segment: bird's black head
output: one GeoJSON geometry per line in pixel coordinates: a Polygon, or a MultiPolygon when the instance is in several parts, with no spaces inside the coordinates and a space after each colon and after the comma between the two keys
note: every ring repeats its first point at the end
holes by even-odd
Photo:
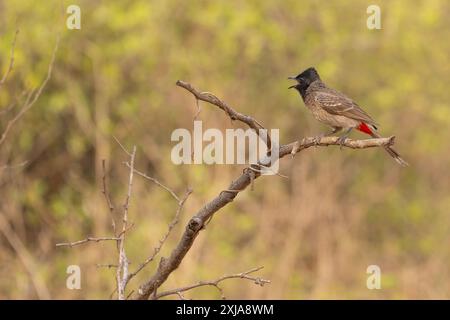
{"type": "Polygon", "coordinates": [[[320,77],[318,73],[315,68],[311,67],[294,77],[288,77],[288,79],[296,80],[298,83],[302,83],[307,85],[308,86],[313,82],[317,80],[320,80],[320,77]]]}
{"type": "Polygon", "coordinates": [[[288,77],[288,79],[295,80],[298,82],[297,84],[289,87],[290,90],[290,88],[294,88],[298,90],[302,96],[303,98],[304,96],[306,91],[310,84],[317,80],[321,80],[319,75],[315,68],[311,67],[294,77],[288,77]]]}

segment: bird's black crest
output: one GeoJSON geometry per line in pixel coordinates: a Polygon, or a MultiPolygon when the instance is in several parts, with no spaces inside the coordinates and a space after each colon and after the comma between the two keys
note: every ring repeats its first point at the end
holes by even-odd
{"type": "Polygon", "coordinates": [[[301,79],[305,80],[308,84],[311,83],[316,80],[320,80],[320,77],[318,73],[315,68],[311,67],[310,67],[295,77],[299,80],[301,79]]]}
{"type": "Polygon", "coordinates": [[[311,84],[315,81],[320,79],[319,75],[315,68],[311,67],[310,67],[295,77],[289,77],[288,79],[296,80],[298,83],[295,85],[288,88],[294,88],[299,91],[299,92],[304,100],[305,99],[306,93],[306,91],[311,84]]]}

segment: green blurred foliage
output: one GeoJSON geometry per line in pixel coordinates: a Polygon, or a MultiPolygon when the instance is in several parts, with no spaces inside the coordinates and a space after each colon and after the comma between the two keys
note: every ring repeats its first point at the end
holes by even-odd
{"type": "MultiPolygon", "coordinates": [[[[98,263],[116,263],[115,245],[106,243],[68,249],[55,248],[55,242],[109,234],[111,220],[102,193],[102,159],[107,159],[108,186],[115,206],[114,219],[119,220],[127,186],[126,156],[112,137],[116,136],[125,146],[138,146],[137,167],[171,186],[180,196],[189,184],[195,190],[161,255],[169,254],[190,216],[241,172],[242,166],[174,166],[170,160],[171,132],[177,128],[190,128],[197,108],[191,95],[174,85],[177,79],[189,81],[199,89],[214,93],[242,112],[253,115],[268,128],[279,128],[282,143],[327,130],[313,120],[295,93],[289,91],[287,77],[315,65],[325,82],[351,96],[380,123],[382,135],[396,135],[396,147],[412,166],[401,169],[380,150],[353,151],[334,148],[308,150],[295,159],[283,161],[281,171],[292,178],[264,177],[219,213],[198,239],[179,269],[167,281],[165,289],[265,265],[262,275],[273,282],[264,289],[236,279],[223,285],[228,298],[449,298],[449,262],[450,153],[447,144],[450,138],[449,84],[450,76],[450,4],[447,0],[409,1],[376,1],[382,12],[382,30],[368,30],[366,8],[372,1],[187,1],[171,0],[75,1],[82,9],[82,30],[65,29],[65,9],[71,2],[50,1],[39,3],[19,0],[0,3],[0,68],[6,71],[15,28],[21,29],[16,44],[14,69],[0,92],[0,129],[20,108],[20,103],[7,112],[8,105],[23,100],[22,91],[37,87],[44,79],[57,34],[62,36],[51,80],[34,107],[15,125],[0,150],[0,168],[0,211],[32,260],[25,261],[3,231],[0,237],[0,298],[37,298],[39,290],[32,279],[39,280],[52,298],[107,298],[114,289],[114,269],[95,268],[98,263]],[[71,291],[65,288],[66,267],[78,263],[83,269],[82,291],[71,291]],[[366,287],[366,267],[377,263],[383,271],[382,290],[369,291],[366,287]],[[25,167],[13,166],[27,160],[25,167]]],[[[133,269],[150,253],[166,230],[177,206],[167,192],[136,176],[130,214],[134,226],[126,243],[133,269]]],[[[200,118],[207,127],[225,128],[238,127],[215,108],[202,103],[200,118]]],[[[219,298],[210,287],[187,294],[194,298],[219,298]]],[[[134,289],[155,270],[154,263],[129,285],[134,289]]]]}

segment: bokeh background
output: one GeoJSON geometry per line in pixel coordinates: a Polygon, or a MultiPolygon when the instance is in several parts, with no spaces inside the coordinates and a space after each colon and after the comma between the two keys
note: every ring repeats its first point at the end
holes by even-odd
{"type": "MultiPolygon", "coordinates": [[[[282,143],[328,130],[312,118],[286,78],[314,65],[326,83],[350,95],[380,123],[382,135],[396,135],[396,147],[411,165],[402,169],[380,149],[340,150],[336,147],[307,149],[294,159],[283,159],[280,171],[290,179],[274,176],[257,179],[254,190],[245,190],[234,202],[219,212],[200,235],[179,269],[174,272],[162,288],[169,289],[264,265],[258,274],[273,282],[262,288],[244,280],[230,280],[222,284],[227,298],[260,299],[351,299],[450,299],[449,248],[450,166],[450,88],[450,3],[446,0],[408,1],[175,1],[40,1],[0,1],[0,73],[6,71],[15,30],[20,29],[16,44],[14,70],[0,91],[0,132],[20,109],[20,103],[9,111],[8,106],[21,98],[23,90],[37,87],[45,77],[57,34],[62,36],[50,82],[35,105],[15,125],[0,148],[0,298],[108,299],[115,286],[113,269],[99,268],[95,264],[117,263],[117,251],[113,243],[89,244],[73,248],[56,248],[54,243],[94,236],[111,235],[110,216],[101,191],[101,161],[106,158],[109,187],[119,220],[126,193],[128,169],[122,164],[129,159],[113,139],[115,135],[126,147],[137,146],[137,168],[161,180],[181,196],[189,185],[194,189],[179,222],[161,252],[165,257],[178,241],[188,219],[241,173],[243,166],[174,165],[170,160],[171,132],[177,128],[191,128],[196,106],[192,95],[174,85],[177,79],[187,80],[201,90],[213,92],[241,112],[253,115],[268,128],[279,128],[282,143]],[[72,3],[81,6],[81,30],[68,30],[65,26],[66,13],[61,14],[61,3],[64,9],[72,3]],[[66,289],[66,266],[78,264],[82,271],[82,290],[66,289]],[[373,3],[381,7],[382,30],[368,30],[366,8],[373,3]],[[378,264],[382,273],[382,290],[368,290],[366,267],[378,264]]],[[[176,203],[167,192],[136,176],[129,217],[134,224],[126,244],[132,270],[153,251],[176,211],[176,203]]],[[[239,128],[219,110],[202,102],[201,118],[205,128],[239,128]]],[[[221,298],[216,289],[204,287],[186,294],[187,299],[221,298]]],[[[129,283],[129,290],[136,289],[156,268],[155,262],[129,283]]],[[[361,134],[352,132],[352,137],[363,138],[361,134]]]]}

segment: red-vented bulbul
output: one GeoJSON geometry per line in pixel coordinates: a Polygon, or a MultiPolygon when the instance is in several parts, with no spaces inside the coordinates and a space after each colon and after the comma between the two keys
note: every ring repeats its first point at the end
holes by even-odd
{"type": "MultiPolygon", "coordinates": [[[[375,138],[381,137],[377,132],[376,122],[351,99],[338,91],[328,87],[322,82],[318,73],[314,68],[309,68],[296,76],[287,78],[298,81],[298,83],[290,87],[298,90],[305,104],[317,120],[330,126],[333,128],[332,132],[321,136],[327,136],[339,132],[344,128],[345,132],[339,139],[341,146],[347,138],[353,128],[370,135],[375,138]]],[[[391,146],[384,146],[385,150],[402,166],[408,165],[391,146]]]]}

